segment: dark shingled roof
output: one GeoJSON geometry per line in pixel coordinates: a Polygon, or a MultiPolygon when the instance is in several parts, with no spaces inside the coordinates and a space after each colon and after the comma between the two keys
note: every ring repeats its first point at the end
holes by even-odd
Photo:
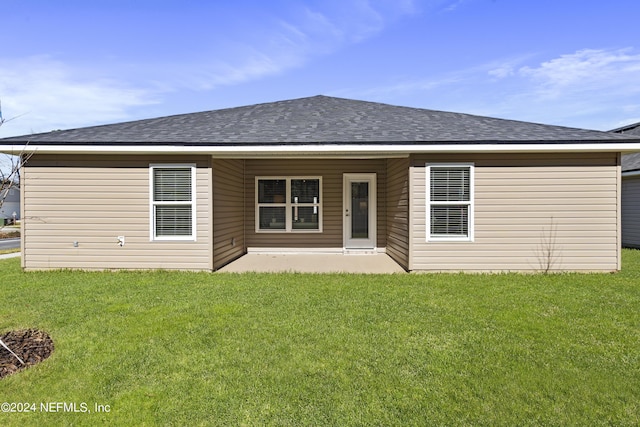
{"type": "Polygon", "coordinates": [[[610,132],[622,134],[627,134],[640,135],[640,122],[636,123],[635,123],[611,130],[610,132]]]}
{"type": "MultiPolygon", "coordinates": [[[[640,153],[634,153],[628,154],[622,156],[622,172],[640,170],[640,153]]],[[[630,135],[640,135],[640,122],[639,122],[611,130],[610,132],[621,134],[630,135]]]]}
{"type": "Polygon", "coordinates": [[[631,154],[627,154],[622,156],[622,171],[625,172],[640,170],[640,153],[633,153],[631,154]]]}
{"type": "Polygon", "coordinates": [[[556,143],[589,142],[623,142],[629,138],[607,132],[587,130],[415,108],[323,96],[304,98],[166,117],[7,138],[0,140],[0,145],[27,141],[32,145],[108,145],[112,144],[210,146],[325,144],[372,144],[499,143],[510,144],[540,142],[556,143]]]}

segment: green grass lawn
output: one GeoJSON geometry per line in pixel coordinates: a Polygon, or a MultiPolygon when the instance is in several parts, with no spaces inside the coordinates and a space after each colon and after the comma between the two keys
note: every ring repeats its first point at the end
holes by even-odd
{"type": "Polygon", "coordinates": [[[18,259],[0,260],[2,296],[0,331],[35,327],[47,331],[55,341],[55,352],[46,361],[0,381],[0,401],[37,403],[37,413],[0,413],[0,425],[283,425],[493,425],[638,425],[640,421],[640,251],[623,250],[623,270],[620,274],[498,275],[399,275],[389,276],[277,274],[240,275],[174,272],[21,272],[18,259]],[[85,403],[92,413],[41,413],[40,402],[85,403]],[[109,412],[95,413],[95,404],[108,406],[109,412]]]}

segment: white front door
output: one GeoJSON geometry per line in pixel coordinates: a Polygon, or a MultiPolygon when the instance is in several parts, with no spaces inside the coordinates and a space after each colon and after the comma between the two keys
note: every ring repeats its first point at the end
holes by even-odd
{"type": "Polygon", "coordinates": [[[376,245],[376,196],[377,190],[375,173],[367,173],[365,174],[344,174],[343,177],[344,188],[343,192],[344,198],[343,207],[344,249],[374,249],[376,245]]]}

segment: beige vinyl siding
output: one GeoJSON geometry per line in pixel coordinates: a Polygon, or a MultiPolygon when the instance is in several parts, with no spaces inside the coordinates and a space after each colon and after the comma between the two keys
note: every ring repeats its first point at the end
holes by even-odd
{"type": "Polygon", "coordinates": [[[622,245],[626,247],[631,247],[640,248],[640,176],[622,177],[622,207],[621,211],[622,231],[622,245]]]}
{"type": "Polygon", "coordinates": [[[245,205],[246,219],[245,226],[247,248],[330,248],[334,249],[343,247],[343,173],[377,173],[377,247],[386,247],[386,159],[359,160],[291,159],[257,160],[245,161],[245,205]],[[255,176],[266,177],[294,177],[299,176],[322,177],[322,232],[300,233],[255,233],[255,176]]]}
{"type": "Polygon", "coordinates": [[[25,168],[23,193],[25,206],[23,228],[24,237],[23,266],[27,269],[79,268],[84,269],[171,269],[212,270],[211,207],[211,171],[209,157],[181,156],[59,156],[35,154],[25,168]],[[150,241],[149,164],[196,164],[196,241],[150,241]],[[125,245],[121,247],[117,244],[117,236],[125,236],[125,245]]]}
{"type": "Polygon", "coordinates": [[[213,203],[214,207],[213,220],[213,267],[217,269],[239,257],[245,253],[244,230],[245,215],[244,196],[244,160],[222,160],[214,159],[212,163],[213,173],[213,203]]]}
{"type": "Polygon", "coordinates": [[[559,154],[449,155],[414,156],[412,160],[412,205],[411,270],[449,271],[467,270],[474,271],[522,271],[567,270],[614,271],[618,269],[618,171],[616,154],[599,153],[559,154]],[[425,162],[473,162],[475,166],[475,238],[473,242],[427,242],[425,162]]]}
{"type": "Polygon", "coordinates": [[[409,167],[409,158],[403,159],[389,159],[387,162],[387,243],[386,250],[387,254],[405,269],[409,267],[409,167]]]}

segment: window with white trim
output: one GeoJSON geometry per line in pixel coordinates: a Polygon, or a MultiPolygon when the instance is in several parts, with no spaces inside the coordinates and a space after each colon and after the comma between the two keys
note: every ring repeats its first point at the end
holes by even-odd
{"type": "Polygon", "coordinates": [[[256,232],[322,232],[322,181],[320,177],[256,177],[256,232]]]}
{"type": "Polygon", "coordinates": [[[195,217],[195,165],[150,165],[150,200],[151,240],[196,240],[195,217]]]}
{"type": "Polygon", "coordinates": [[[427,213],[428,241],[473,241],[474,229],[474,164],[426,164],[426,171],[427,180],[426,187],[427,213]]]}

